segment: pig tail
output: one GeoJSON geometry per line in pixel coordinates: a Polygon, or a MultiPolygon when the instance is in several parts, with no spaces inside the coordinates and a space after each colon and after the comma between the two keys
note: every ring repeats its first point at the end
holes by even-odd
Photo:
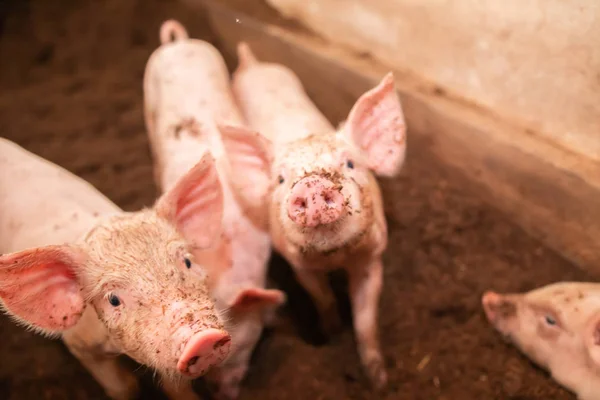
{"type": "Polygon", "coordinates": [[[243,41],[238,44],[237,49],[238,60],[239,64],[239,68],[243,69],[258,62],[248,43],[243,41]]]}
{"type": "Polygon", "coordinates": [[[170,19],[163,23],[160,29],[160,38],[161,44],[165,44],[177,41],[188,39],[188,34],[186,30],[182,24],[176,20],[170,19]]]}

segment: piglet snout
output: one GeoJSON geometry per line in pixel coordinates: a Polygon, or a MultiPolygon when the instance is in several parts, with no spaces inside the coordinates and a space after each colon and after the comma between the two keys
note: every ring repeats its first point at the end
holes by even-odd
{"type": "Polygon", "coordinates": [[[209,329],[197,333],[192,336],[187,343],[177,364],[177,369],[184,375],[192,377],[197,377],[202,375],[211,367],[220,363],[228,356],[231,343],[231,338],[229,334],[223,330],[213,329],[209,329]]]}
{"type": "Polygon", "coordinates": [[[310,227],[314,227],[332,223],[338,220],[342,213],[344,206],[344,197],[333,183],[328,179],[318,176],[308,176],[298,181],[293,187],[289,198],[288,209],[288,215],[291,220],[300,225],[310,227]]]}
{"type": "Polygon", "coordinates": [[[516,306],[513,301],[507,299],[503,296],[494,292],[486,292],[482,298],[482,304],[488,320],[493,323],[497,322],[501,319],[505,319],[516,315],[516,306]]]}

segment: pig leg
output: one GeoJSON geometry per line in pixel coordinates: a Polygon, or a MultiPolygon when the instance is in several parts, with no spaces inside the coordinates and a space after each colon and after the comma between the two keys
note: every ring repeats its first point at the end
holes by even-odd
{"type": "Polygon", "coordinates": [[[320,321],[324,330],[328,334],[332,334],[339,330],[341,326],[341,321],[337,311],[335,298],[329,284],[326,274],[317,272],[308,271],[302,268],[295,268],[296,275],[299,282],[307,291],[311,296],[319,313],[320,321]]]}
{"type": "Polygon", "coordinates": [[[378,389],[383,387],[387,381],[387,377],[378,339],[378,306],[382,286],[383,270],[381,259],[377,259],[368,264],[366,268],[354,268],[349,271],[349,286],[352,305],[354,327],[359,354],[362,363],[373,385],[378,389]]]}
{"type": "Polygon", "coordinates": [[[73,345],[71,345],[65,340],[65,343],[71,352],[81,363],[104,389],[108,397],[114,400],[131,400],[137,397],[139,390],[139,386],[138,381],[134,374],[119,364],[118,358],[115,355],[109,356],[102,354],[95,354],[90,350],[73,345]]]}
{"type": "Polygon", "coordinates": [[[165,379],[162,385],[163,390],[169,399],[174,400],[200,400],[199,396],[195,392],[193,389],[192,382],[187,380],[175,383],[168,379],[165,379]]]}

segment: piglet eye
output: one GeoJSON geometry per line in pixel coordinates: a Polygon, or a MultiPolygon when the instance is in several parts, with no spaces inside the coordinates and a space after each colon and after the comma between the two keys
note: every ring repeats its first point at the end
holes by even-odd
{"type": "Polygon", "coordinates": [[[121,305],[121,300],[117,296],[113,294],[109,294],[108,299],[109,303],[114,307],[117,307],[121,305]]]}
{"type": "Polygon", "coordinates": [[[347,160],[346,165],[349,169],[353,169],[354,168],[354,164],[352,160],[347,160]]]}
{"type": "Polygon", "coordinates": [[[546,315],[545,318],[546,323],[549,325],[554,326],[556,325],[556,321],[552,316],[546,315]]]}
{"type": "Polygon", "coordinates": [[[282,175],[280,175],[279,174],[278,179],[279,184],[283,184],[284,183],[284,179],[282,175]]]}
{"type": "Polygon", "coordinates": [[[190,259],[186,257],[185,259],[184,257],[184,261],[186,268],[190,269],[192,267],[192,263],[190,259]]]}

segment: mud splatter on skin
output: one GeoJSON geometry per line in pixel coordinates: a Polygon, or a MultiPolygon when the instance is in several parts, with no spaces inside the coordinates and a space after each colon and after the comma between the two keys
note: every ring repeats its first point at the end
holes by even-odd
{"type": "Polygon", "coordinates": [[[191,137],[196,137],[200,136],[202,132],[200,124],[194,117],[190,117],[182,120],[182,122],[174,126],[173,130],[173,134],[176,139],[179,139],[181,134],[184,129],[191,137]]]}

